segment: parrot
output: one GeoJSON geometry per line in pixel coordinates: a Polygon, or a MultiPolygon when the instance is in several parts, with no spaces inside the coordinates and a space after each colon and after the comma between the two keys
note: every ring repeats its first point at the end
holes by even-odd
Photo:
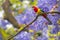
{"type": "Polygon", "coordinates": [[[50,23],[48,24],[52,24],[52,23],[47,16],[47,14],[41,9],[36,6],[32,6],[32,8],[37,15],[42,16],[50,23]]]}

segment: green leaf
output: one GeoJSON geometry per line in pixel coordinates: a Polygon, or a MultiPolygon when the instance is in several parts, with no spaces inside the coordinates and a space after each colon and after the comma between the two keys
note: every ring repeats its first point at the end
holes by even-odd
{"type": "Polygon", "coordinates": [[[9,1],[13,4],[17,4],[22,3],[18,0],[11,0],[9,1]]]}
{"type": "Polygon", "coordinates": [[[2,36],[2,38],[3,40],[7,40],[8,36],[9,38],[9,33],[8,35],[4,29],[0,27],[0,32],[2,36]]]}
{"type": "Polygon", "coordinates": [[[32,2],[31,0],[30,5],[37,5],[37,0],[35,0],[32,2]]]}
{"type": "Polygon", "coordinates": [[[6,32],[10,35],[12,35],[12,36],[16,34],[16,32],[12,26],[11,28],[7,29],[6,28],[6,32]]]}

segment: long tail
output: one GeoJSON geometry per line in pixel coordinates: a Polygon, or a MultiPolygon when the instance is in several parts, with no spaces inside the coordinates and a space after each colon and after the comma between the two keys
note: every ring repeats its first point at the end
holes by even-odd
{"type": "Polygon", "coordinates": [[[48,15],[44,13],[44,14],[41,15],[50,23],[48,24],[52,24],[52,23],[47,16],[48,15]]]}

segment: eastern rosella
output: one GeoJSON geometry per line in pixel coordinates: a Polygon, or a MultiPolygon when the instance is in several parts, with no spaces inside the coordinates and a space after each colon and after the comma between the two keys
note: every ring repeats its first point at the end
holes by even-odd
{"type": "Polygon", "coordinates": [[[37,7],[38,6],[34,6],[32,7],[34,11],[37,15],[42,16],[46,19],[48,20],[49,24],[53,24],[52,23],[47,16],[46,12],[45,14],[44,11],[37,7]]]}

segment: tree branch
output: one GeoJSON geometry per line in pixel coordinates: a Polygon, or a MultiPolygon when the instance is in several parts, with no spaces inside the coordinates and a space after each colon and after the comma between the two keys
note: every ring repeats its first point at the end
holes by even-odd
{"type": "Polygon", "coordinates": [[[60,14],[60,12],[45,12],[43,13],[50,14],[48,13],[52,14],[50,13],[60,14]]]}
{"type": "Polygon", "coordinates": [[[27,31],[29,27],[29,26],[38,19],[39,15],[37,15],[35,19],[27,25],[15,35],[9,38],[8,40],[10,40],[19,34],[26,29],[27,31]]]}
{"type": "Polygon", "coordinates": [[[12,24],[14,24],[12,25],[16,28],[19,28],[20,27],[15,18],[13,17],[11,7],[10,9],[10,4],[9,0],[5,0],[5,1],[2,5],[3,9],[5,13],[5,19],[6,19],[12,24]]]}

